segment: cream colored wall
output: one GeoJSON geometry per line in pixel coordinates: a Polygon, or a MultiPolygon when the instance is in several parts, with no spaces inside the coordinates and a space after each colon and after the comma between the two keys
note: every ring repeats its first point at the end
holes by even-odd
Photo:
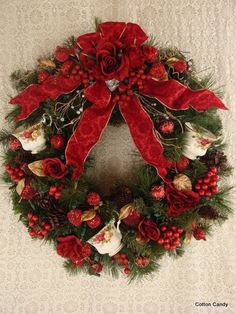
{"type": "MultiPolygon", "coordinates": [[[[226,222],[222,228],[217,230],[213,237],[205,242],[192,242],[183,258],[174,262],[167,258],[162,261],[161,272],[148,281],[128,286],[125,279],[114,280],[104,275],[101,279],[83,276],[70,278],[62,268],[62,260],[48,245],[44,246],[38,241],[32,242],[22,226],[12,214],[6,188],[1,184],[0,203],[0,313],[53,313],[106,314],[110,313],[135,314],[236,313],[235,301],[235,274],[236,270],[235,255],[235,217],[226,222]],[[220,301],[230,303],[229,308],[201,308],[193,306],[195,301],[204,302],[220,301]]],[[[175,45],[184,51],[190,52],[198,65],[199,71],[209,68],[213,70],[218,81],[225,86],[226,95],[225,100],[231,110],[223,115],[226,134],[230,147],[228,151],[230,161],[235,165],[236,115],[235,101],[236,97],[236,38],[235,34],[236,0],[132,0],[126,1],[120,0],[0,0],[0,58],[1,68],[0,73],[1,111],[2,123],[7,106],[8,95],[13,93],[9,83],[8,76],[14,69],[24,67],[29,68],[35,64],[37,57],[50,51],[68,35],[85,33],[93,30],[93,17],[98,16],[105,20],[116,20],[139,22],[147,33],[157,34],[158,41],[175,45]]],[[[125,126],[120,129],[109,128],[104,134],[102,141],[96,150],[97,158],[97,179],[104,183],[110,168],[117,177],[124,174],[133,160],[132,149],[133,145],[125,126]],[[102,168],[102,161],[110,166],[102,168]],[[115,166],[119,164],[120,174],[115,166]]],[[[132,172],[129,168],[126,178],[132,177],[132,172]]]]}

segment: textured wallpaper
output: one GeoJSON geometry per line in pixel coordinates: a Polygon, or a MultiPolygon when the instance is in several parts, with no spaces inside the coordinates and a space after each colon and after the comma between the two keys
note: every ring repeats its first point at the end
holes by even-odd
{"type": "MultiPolygon", "coordinates": [[[[70,277],[62,268],[63,260],[47,245],[42,245],[39,241],[33,242],[11,211],[7,187],[0,184],[0,313],[7,314],[14,313],[45,314],[49,313],[62,314],[66,313],[87,314],[153,314],[236,313],[235,275],[236,271],[235,250],[236,231],[235,226],[236,221],[234,216],[220,228],[206,241],[192,241],[184,257],[174,262],[167,258],[163,259],[161,271],[150,280],[128,286],[125,277],[115,281],[109,277],[93,278],[84,276],[70,277]],[[196,302],[201,303],[217,302],[228,303],[228,307],[206,307],[196,306],[196,302]]],[[[1,105],[0,109],[2,125],[7,107],[8,96],[14,93],[10,86],[8,76],[16,68],[30,68],[35,65],[38,57],[51,51],[67,37],[72,34],[76,35],[94,30],[93,20],[96,15],[104,20],[117,20],[137,22],[142,26],[146,33],[156,34],[159,43],[176,45],[195,59],[199,72],[208,69],[214,71],[216,78],[225,88],[225,102],[231,110],[223,113],[226,136],[229,143],[228,154],[232,164],[236,165],[236,133],[235,129],[236,119],[236,109],[235,105],[236,95],[236,38],[235,34],[236,8],[236,0],[106,0],[0,0],[0,81],[1,105]]],[[[95,178],[107,190],[114,180],[123,177],[131,181],[134,169],[140,161],[134,152],[134,146],[125,125],[119,128],[109,127],[104,133],[101,141],[93,151],[96,155],[95,178]]],[[[236,178],[232,177],[232,183],[236,183],[236,178]]]]}

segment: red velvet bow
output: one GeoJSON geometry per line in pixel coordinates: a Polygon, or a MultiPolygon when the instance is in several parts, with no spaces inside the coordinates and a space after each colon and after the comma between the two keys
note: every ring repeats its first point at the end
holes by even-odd
{"type": "MultiPolygon", "coordinates": [[[[75,167],[73,178],[78,177],[83,170],[84,163],[90,151],[98,141],[104,128],[107,124],[114,108],[115,102],[110,91],[107,87],[105,81],[112,79],[123,80],[128,74],[130,69],[138,67],[144,63],[141,46],[148,37],[137,24],[118,22],[107,22],[99,25],[98,32],[80,36],[77,40],[77,44],[82,50],[79,57],[80,61],[96,78],[96,82],[84,90],[84,96],[94,104],[85,110],[75,131],[69,140],[65,152],[67,164],[75,167]],[[118,51],[122,52],[120,57],[118,51]]],[[[144,110],[138,99],[133,94],[127,102],[119,103],[119,109],[129,128],[133,139],[144,160],[155,167],[159,175],[164,179],[172,163],[163,156],[163,149],[154,131],[153,123],[149,116],[144,110]]],[[[176,110],[184,110],[191,107],[199,111],[205,110],[212,106],[222,109],[226,109],[225,105],[211,92],[207,90],[201,90],[193,91],[175,80],[159,81],[151,78],[143,81],[142,94],[154,97],[166,107],[176,110]]],[[[21,112],[15,120],[25,119],[46,99],[56,100],[59,96],[71,92],[81,84],[81,80],[73,76],[65,77],[61,74],[51,76],[42,83],[31,85],[9,102],[13,104],[20,104],[21,112]]]]}
{"type": "MultiPolygon", "coordinates": [[[[78,126],[68,142],[66,150],[66,155],[67,163],[73,165],[77,168],[75,175],[77,177],[83,170],[83,165],[90,151],[98,141],[102,132],[109,120],[116,102],[112,101],[111,93],[104,82],[99,81],[85,90],[85,97],[94,104],[86,110],[83,115],[78,126]]],[[[135,144],[143,158],[147,163],[153,165],[156,169],[160,177],[165,178],[168,170],[173,164],[163,156],[163,149],[154,131],[154,125],[148,114],[144,110],[140,102],[135,96],[132,95],[129,102],[123,102],[119,106],[120,111],[128,126],[135,144]]],[[[193,91],[174,80],[164,81],[156,81],[152,79],[144,81],[142,93],[155,97],[166,106],[172,109],[181,110],[188,109],[190,106],[199,111],[205,110],[211,106],[215,106],[222,109],[226,109],[223,103],[211,92],[207,90],[203,90],[193,91]]]]}

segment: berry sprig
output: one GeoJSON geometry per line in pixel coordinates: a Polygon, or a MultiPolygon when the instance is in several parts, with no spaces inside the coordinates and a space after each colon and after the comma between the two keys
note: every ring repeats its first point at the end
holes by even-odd
{"type": "Polygon", "coordinates": [[[61,197],[62,186],[61,185],[55,186],[54,185],[50,187],[49,191],[49,195],[53,197],[57,200],[61,197]]]}
{"type": "Polygon", "coordinates": [[[28,223],[29,229],[29,233],[31,237],[36,237],[41,240],[42,240],[52,227],[49,223],[46,223],[43,219],[39,224],[39,219],[38,215],[34,214],[30,212],[27,216],[29,220],[28,223]]]}
{"type": "Polygon", "coordinates": [[[158,244],[163,246],[165,250],[169,250],[174,251],[176,247],[180,244],[180,236],[183,231],[183,228],[179,227],[178,227],[174,225],[170,227],[163,225],[165,226],[161,226],[160,231],[161,229],[161,235],[158,241],[157,242],[158,244]]]}
{"type": "Polygon", "coordinates": [[[145,267],[149,265],[150,261],[150,259],[148,257],[144,256],[145,257],[141,256],[139,256],[135,258],[135,264],[140,267],[145,267]]]}
{"type": "Polygon", "coordinates": [[[129,261],[127,257],[127,254],[123,253],[116,253],[118,254],[114,255],[114,259],[112,259],[112,263],[116,263],[115,262],[121,265],[124,269],[124,272],[127,276],[131,271],[129,267],[129,261]]]}
{"type": "Polygon", "coordinates": [[[195,191],[201,196],[209,197],[213,194],[218,193],[219,190],[218,189],[217,183],[219,179],[219,177],[217,174],[218,171],[216,167],[211,167],[207,173],[208,174],[204,177],[197,180],[197,182],[194,187],[195,191]]]}
{"type": "Polygon", "coordinates": [[[14,167],[14,168],[9,165],[11,164],[6,164],[5,167],[6,170],[9,174],[12,180],[16,182],[17,184],[25,175],[24,171],[21,169],[23,169],[23,165],[19,167],[14,167]]]}

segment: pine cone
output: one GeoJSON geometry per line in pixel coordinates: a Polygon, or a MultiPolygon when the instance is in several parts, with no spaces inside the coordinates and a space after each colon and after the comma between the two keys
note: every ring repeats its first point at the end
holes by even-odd
{"type": "Polygon", "coordinates": [[[41,198],[40,196],[36,196],[34,199],[35,204],[39,207],[43,209],[49,209],[53,207],[53,205],[49,198],[45,197],[47,198],[41,198]]]}
{"type": "Polygon", "coordinates": [[[208,168],[212,166],[216,166],[217,167],[219,171],[225,170],[227,167],[228,166],[227,161],[227,157],[223,152],[215,150],[209,150],[206,154],[206,155],[200,158],[200,161],[204,163],[208,168]]]}
{"type": "Polygon", "coordinates": [[[112,199],[115,204],[120,208],[129,203],[133,202],[133,198],[132,191],[127,187],[120,187],[113,196],[112,199]]]}
{"type": "Polygon", "coordinates": [[[58,207],[51,207],[46,213],[47,218],[52,226],[52,227],[56,229],[57,228],[63,225],[68,221],[67,216],[67,211],[65,211],[65,209],[58,207]]]}
{"type": "Polygon", "coordinates": [[[209,205],[207,205],[202,207],[201,207],[198,212],[199,215],[203,218],[208,219],[215,220],[219,218],[219,215],[216,209],[216,208],[213,207],[209,205]]]}
{"type": "Polygon", "coordinates": [[[22,164],[27,163],[27,164],[33,161],[34,159],[34,158],[30,152],[22,151],[20,152],[18,152],[17,157],[16,155],[15,161],[20,164],[22,164]]]}

